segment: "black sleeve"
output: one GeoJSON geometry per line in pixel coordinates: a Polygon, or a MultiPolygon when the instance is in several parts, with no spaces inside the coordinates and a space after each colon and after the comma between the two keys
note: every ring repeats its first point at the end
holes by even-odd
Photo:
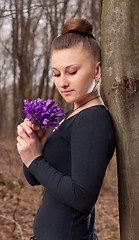
{"type": "Polygon", "coordinates": [[[25,177],[28,182],[31,186],[40,185],[41,183],[35,178],[37,177],[35,177],[30,173],[28,169],[25,165],[24,163],[23,165],[23,169],[25,177]]]}
{"type": "Polygon", "coordinates": [[[41,156],[37,158],[31,163],[29,167],[29,171],[33,174],[44,187],[50,191],[52,195],[60,201],[82,212],[90,211],[90,210],[95,203],[97,199],[102,183],[106,168],[108,159],[109,131],[109,125],[107,120],[104,115],[101,111],[96,111],[94,115],[90,111],[86,115],[86,111],[82,111],[76,118],[73,125],[71,133],[71,177],[63,174],[56,169],[47,162],[47,159],[43,159],[41,156]]]}

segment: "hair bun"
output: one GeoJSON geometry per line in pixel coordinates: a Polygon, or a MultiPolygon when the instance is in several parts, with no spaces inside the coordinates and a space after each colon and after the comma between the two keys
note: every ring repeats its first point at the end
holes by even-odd
{"type": "Polygon", "coordinates": [[[87,20],[82,18],[77,18],[75,19],[71,19],[66,22],[63,27],[62,31],[62,35],[69,32],[73,31],[77,31],[87,34],[92,34],[93,29],[93,25],[87,20]]]}

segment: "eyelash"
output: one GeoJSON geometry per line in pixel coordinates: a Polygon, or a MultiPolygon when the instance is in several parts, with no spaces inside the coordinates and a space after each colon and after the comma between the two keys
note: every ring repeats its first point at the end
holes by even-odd
{"type": "MultiPolygon", "coordinates": [[[[71,73],[68,74],[73,75],[77,73],[77,70],[71,73]]],[[[55,74],[52,76],[57,77],[61,76],[59,75],[61,74],[55,74]]]]}
{"type": "Polygon", "coordinates": [[[53,74],[54,77],[59,77],[61,75],[59,74],[53,74]]]}
{"type": "Polygon", "coordinates": [[[71,73],[68,74],[73,75],[77,73],[77,70],[71,73]]]}

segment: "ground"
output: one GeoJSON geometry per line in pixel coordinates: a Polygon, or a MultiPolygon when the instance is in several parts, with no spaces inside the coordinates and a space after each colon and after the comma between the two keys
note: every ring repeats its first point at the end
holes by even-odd
{"type": "MultiPolygon", "coordinates": [[[[32,228],[33,220],[38,208],[41,203],[42,196],[42,192],[43,188],[39,186],[31,187],[26,181],[23,174],[21,161],[16,149],[16,142],[12,138],[1,136],[0,139],[0,240],[8,240],[6,239],[14,240],[29,240],[29,237],[33,235],[32,228]]],[[[119,229],[118,199],[117,176],[116,158],[114,153],[114,156],[109,165],[107,171],[106,175],[104,179],[101,191],[96,206],[96,230],[99,240],[120,240],[119,229]]]]}

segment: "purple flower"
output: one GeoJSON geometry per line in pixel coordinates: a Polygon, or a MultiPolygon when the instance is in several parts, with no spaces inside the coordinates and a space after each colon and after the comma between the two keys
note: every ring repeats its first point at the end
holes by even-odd
{"type": "Polygon", "coordinates": [[[42,125],[44,130],[45,129],[47,125],[48,126],[56,127],[60,125],[59,124],[57,118],[60,117],[64,117],[65,115],[66,114],[62,113],[62,108],[59,107],[59,103],[57,103],[54,107],[55,101],[50,98],[47,100],[43,102],[42,99],[38,98],[39,99],[29,102],[29,101],[25,99],[23,102],[24,104],[24,108],[22,111],[26,114],[26,118],[30,121],[35,124],[42,125]]]}
{"type": "Polygon", "coordinates": [[[26,116],[29,121],[33,121],[33,117],[29,112],[26,116]]]}

